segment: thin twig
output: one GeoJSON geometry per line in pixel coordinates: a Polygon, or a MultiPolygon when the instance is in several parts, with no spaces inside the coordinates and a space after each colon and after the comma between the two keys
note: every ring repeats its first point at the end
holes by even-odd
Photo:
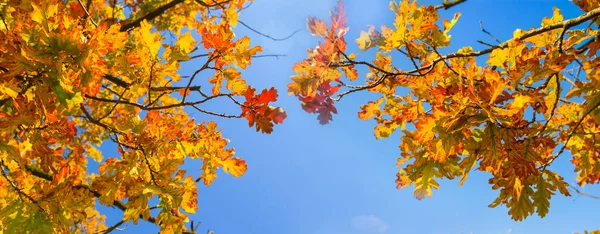
{"type": "Polygon", "coordinates": [[[482,31],[483,32],[490,36],[493,39],[499,44],[501,43],[496,37],[486,30],[485,29],[483,26],[481,19],[479,22],[480,24],[480,28],[482,31]]]}
{"type": "Polygon", "coordinates": [[[594,104],[590,109],[586,111],[578,121],[569,134],[566,139],[558,153],[551,158],[542,168],[542,171],[544,171],[548,165],[549,165],[559,157],[564,151],[570,140],[578,128],[586,117],[592,112],[600,106],[600,102],[594,104]]]}
{"type": "Polygon", "coordinates": [[[121,225],[125,223],[125,222],[126,221],[122,220],[117,223],[113,225],[102,231],[96,232],[97,234],[101,233],[103,234],[107,234],[115,230],[121,225]]]}
{"type": "Polygon", "coordinates": [[[554,76],[555,79],[557,84],[555,90],[556,99],[553,104],[550,114],[550,116],[547,120],[546,122],[536,135],[537,136],[538,136],[544,131],[545,131],[548,125],[554,116],[555,114],[556,109],[558,105],[558,102],[560,98],[561,87],[560,86],[560,81],[558,73],[555,73],[554,76]]]}
{"type": "Polygon", "coordinates": [[[89,16],[91,16],[89,12],[85,6],[81,1],[82,0],[77,0],[79,4],[83,9],[86,15],[86,18],[89,18],[93,25],[97,27],[98,27],[97,23],[89,16]]]}
{"type": "Polygon", "coordinates": [[[248,29],[262,36],[270,39],[274,41],[281,41],[286,40],[290,38],[300,31],[300,28],[289,35],[283,38],[275,38],[265,34],[253,28],[242,21],[240,20],[238,20],[239,23],[248,29]]]}
{"type": "Polygon", "coordinates": [[[439,9],[443,8],[444,10],[448,10],[448,9],[461,3],[466,2],[466,0],[456,0],[452,1],[444,0],[445,1],[441,4],[434,7],[435,9],[439,9]]]}
{"type": "Polygon", "coordinates": [[[600,196],[596,195],[589,194],[584,192],[580,190],[577,187],[570,185],[569,186],[574,192],[579,194],[585,196],[596,199],[600,199],[600,196]]]}
{"type": "Polygon", "coordinates": [[[7,34],[9,30],[10,30],[6,22],[5,21],[5,20],[2,14],[0,14],[0,18],[4,25],[7,31],[7,34]]]}

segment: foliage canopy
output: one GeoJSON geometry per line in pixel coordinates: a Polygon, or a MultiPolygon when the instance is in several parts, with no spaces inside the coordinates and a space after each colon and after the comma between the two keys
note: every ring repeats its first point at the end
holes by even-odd
{"type": "Polygon", "coordinates": [[[241,78],[241,71],[251,64],[253,56],[262,51],[260,46],[251,46],[249,37],[235,37],[233,29],[238,22],[238,13],[251,3],[246,0],[173,0],[169,1],[39,0],[24,1],[8,0],[0,4],[0,169],[0,225],[7,233],[22,233],[26,227],[27,231],[92,233],[109,232],[125,222],[137,223],[139,218],[158,225],[164,233],[192,232],[184,226],[188,215],[197,211],[197,182],[211,185],[219,168],[236,177],[243,175],[247,168],[244,160],[234,156],[234,152],[214,122],[197,122],[184,111],[184,107],[206,114],[227,118],[246,118],[250,126],[264,133],[271,133],[275,124],[282,123],[286,116],[283,110],[269,105],[277,100],[277,92],[274,88],[258,91],[241,78]],[[105,217],[98,212],[96,203],[124,211],[124,220],[109,227],[103,222],[105,217]],[[233,103],[241,108],[238,115],[225,114],[205,109],[201,105],[214,100],[233,103]],[[200,177],[194,178],[179,167],[188,160],[202,161],[200,177]],[[196,71],[183,77],[178,71],[182,63],[197,63],[196,71]],[[118,152],[101,152],[98,147],[107,140],[117,144],[118,152]],[[201,76],[208,77],[204,86],[197,85],[201,76]],[[154,209],[160,210],[154,218],[149,212],[154,209]]]}
{"type": "Polygon", "coordinates": [[[432,190],[439,188],[438,179],[460,179],[461,186],[473,169],[489,173],[492,177],[489,182],[500,194],[489,206],[506,205],[513,220],[521,220],[535,213],[542,217],[548,214],[551,197],[558,192],[569,197],[568,183],[548,166],[567,151],[573,155],[572,160],[579,186],[600,183],[600,97],[600,80],[596,70],[600,65],[597,19],[600,14],[600,2],[595,0],[573,0],[583,12],[580,16],[565,20],[558,8],[554,8],[553,15],[543,19],[539,28],[516,29],[512,39],[494,44],[482,42],[487,48],[477,51],[468,46],[444,55],[439,51],[451,45],[451,28],[460,21],[461,13],[455,13],[452,19],[439,20],[438,9],[449,9],[465,0],[447,1],[438,6],[426,6],[410,0],[391,1],[389,7],[394,17],[393,26],[369,27],[355,41],[361,51],[376,51],[374,58],[359,60],[361,54],[347,52],[348,45],[345,38],[347,18],[341,0],[330,14],[329,24],[310,16],[306,22],[312,35],[322,38],[317,47],[308,51],[308,57],[294,66],[295,74],[288,86],[288,92],[297,96],[306,112],[316,113],[321,124],[328,124],[337,112],[334,103],[347,95],[362,91],[377,93],[379,98],[362,105],[358,117],[364,120],[373,119],[377,123],[374,134],[376,138],[386,138],[396,131],[402,131],[396,183],[398,188],[414,185],[414,196],[419,199],[432,196],[432,190]],[[476,64],[476,57],[488,56],[486,64],[476,64]],[[358,68],[366,70],[365,79],[359,79],[358,68]]]}

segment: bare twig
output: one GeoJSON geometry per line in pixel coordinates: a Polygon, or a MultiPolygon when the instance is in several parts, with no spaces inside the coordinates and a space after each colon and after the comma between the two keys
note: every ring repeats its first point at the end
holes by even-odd
{"type": "MultiPolygon", "coordinates": [[[[274,57],[278,59],[280,57],[285,57],[288,55],[284,54],[266,54],[264,55],[255,55],[251,57],[254,58],[270,57],[274,57]]],[[[179,62],[185,62],[190,61],[193,59],[202,57],[206,57],[209,55],[207,54],[198,54],[200,55],[195,55],[190,57],[190,59],[184,60],[179,60],[179,62]]]]}
{"type": "Polygon", "coordinates": [[[448,9],[461,3],[466,2],[466,0],[456,0],[452,1],[444,0],[445,1],[441,4],[434,7],[435,9],[439,9],[444,8],[442,9],[448,10],[448,9]]]}
{"type": "Polygon", "coordinates": [[[270,39],[274,41],[281,41],[286,40],[290,38],[298,32],[300,31],[300,28],[289,35],[283,38],[275,38],[265,34],[253,28],[242,21],[240,20],[238,20],[238,24],[239,23],[248,29],[262,36],[270,39]]]}
{"type": "Polygon", "coordinates": [[[490,44],[486,42],[479,40],[476,41],[479,43],[493,48],[494,47],[496,46],[491,44],[490,44]]]}
{"type": "Polygon", "coordinates": [[[0,19],[3,23],[7,31],[7,34],[9,30],[10,30],[2,14],[0,14],[0,19]]]}
{"type": "Polygon", "coordinates": [[[128,31],[136,27],[139,27],[142,21],[146,20],[149,21],[157,17],[169,9],[183,2],[185,0],[173,0],[168,3],[143,16],[135,20],[130,23],[122,25],[120,29],[121,33],[122,32],[128,31]]]}
{"type": "Polygon", "coordinates": [[[600,199],[600,196],[596,195],[589,194],[582,191],[576,187],[571,185],[569,185],[569,188],[576,193],[581,195],[596,199],[600,199]]]}
{"type": "Polygon", "coordinates": [[[481,19],[479,22],[480,24],[480,28],[482,31],[483,32],[490,36],[493,39],[499,44],[501,43],[496,37],[486,30],[485,29],[483,26],[481,19]]]}
{"type": "Polygon", "coordinates": [[[113,225],[102,231],[96,232],[97,233],[107,234],[115,230],[121,225],[125,223],[125,222],[126,221],[122,220],[117,223],[113,225]]]}

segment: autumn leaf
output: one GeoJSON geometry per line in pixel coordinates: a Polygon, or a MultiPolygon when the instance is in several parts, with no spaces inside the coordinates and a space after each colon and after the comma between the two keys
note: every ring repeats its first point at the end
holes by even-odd
{"type": "Polygon", "coordinates": [[[347,20],[340,0],[330,15],[329,29],[325,30],[327,24],[313,17],[309,17],[309,30],[323,37],[307,53],[307,57],[294,65],[294,73],[288,86],[288,93],[297,97],[303,109],[308,113],[317,114],[320,124],[330,123],[337,103],[361,92],[368,92],[378,100],[361,104],[358,118],[375,120],[374,134],[377,139],[389,137],[400,127],[400,153],[396,183],[399,189],[415,185],[414,195],[419,199],[432,196],[432,190],[439,188],[436,179],[454,179],[460,177],[459,185],[463,185],[472,170],[480,170],[491,176],[489,184],[500,192],[490,207],[505,205],[514,220],[522,220],[535,213],[543,217],[550,212],[550,198],[558,191],[564,195],[569,195],[568,186],[558,174],[547,170],[559,157],[571,158],[579,185],[600,183],[599,159],[593,156],[599,153],[593,140],[600,124],[600,112],[596,53],[600,47],[600,43],[590,39],[598,35],[598,30],[588,27],[583,30],[579,28],[598,22],[595,1],[580,0],[574,2],[585,12],[571,18],[562,16],[560,8],[553,8],[552,16],[541,20],[542,27],[512,30],[512,37],[502,41],[486,28],[480,28],[497,42],[477,41],[485,46],[478,50],[472,45],[456,50],[451,50],[451,29],[457,26],[462,13],[457,12],[449,19],[444,19],[439,12],[466,1],[448,1],[436,6],[422,5],[419,1],[403,0],[388,3],[393,21],[386,25],[370,26],[354,41],[359,51],[376,50],[372,53],[356,53],[344,38],[347,20]],[[568,68],[570,64],[577,64],[576,68],[568,68]],[[343,31],[339,37],[335,31],[343,31]]]}
{"type": "Polygon", "coordinates": [[[274,124],[282,123],[287,116],[285,112],[280,108],[276,108],[269,105],[270,102],[276,102],[278,94],[274,88],[268,89],[264,89],[260,94],[256,95],[254,88],[248,88],[245,94],[246,100],[242,106],[242,114],[248,121],[250,127],[255,126],[257,132],[261,131],[268,134],[272,132],[274,124]]]}
{"type": "Polygon", "coordinates": [[[380,32],[376,31],[375,27],[371,25],[372,26],[369,26],[368,32],[361,31],[360,36],[357,40],[356,38],[356,43],[358,44],[358,48],[364,51],[379,45],[379,44],[383,43],[383,37],[382,37],[380,32]]]}
{"type": "Polygon", "coordinates": [[[418,141],[419,139],[419,142],[424,143],[434,138],[435,133],[434,129],[436,126],[435,120],[431,118],[427,118],[423,120],[419,120],[415,125],[417,129],[416,133],[415,131],[415,136],[418,141]]]}
{"type": "Polygon", "coordinates": [[[229,173],[235,177],[239,177],[243,175],[247,169],[247,165],[246,165],[245,161],[238,158],[228,158],[230,159],[223,160],[221,163],[225,172],[229,173]]]}
{"type": "Polygon", "coordinates": [[[381,98],[375,102],[370,102],[366,105],[361,106],[361,109],[362,111],[358,113],[359,118],[366,120],[371,118],[376,115],[377,115],[381,112],[380,109],[380,105],[382,104],[383,100],[383,98],[381,98]]]}
{"type": "Polygon", "coordinates": [[[327,32],[327,26],[325,22],[321,20],[316,19],[316,17],[308,17],[307,20],[307,26],[312,36],[324,36],[327,32]]]}
{"type": "Polygon", "coordinates": [[[6,189],[0,191],[0,204],[10,204],[0,209],[0,232],[21,233],[30,230],[51,230],[58,233],[98,233],[113,230],[124,223],[107,223],[100,205],[122,212],[124,222],[147,222],[157,225],[162,233],[189,233],[184,224],[190,221],[187,215],[198,212],[198,186],[213,184],[221,170],[235,177],[242,176],[247,169],[244,159],[237,157],[215,122],[195,121],[192,116],[201,120],[212,117],[231,118],[247,118],[264,133],[272,133],[274,124],[281,124],[287,116],[284,110],[273,106],[278,92],[272,87],[258,94],[242,73],[252,64],[252,58],[263,49],[253,44],[250,36],[236,37],[234,30],[239,20],[239,14],[247,5],[247,0],[232,0],[208,6],[178,2],[92,2],[43,0],[32,3],[10,4],[2,9],[0,52],[0,164],[3,174],[2,179],[6,189]],[[238,106],[243,113],[226,113],[228,104],[238,106]],[[200,170],[186,171],[182,169],[195,160],[200,170]],[[114,144],[115,151],[108,151],[101,145],[114,144]]]}

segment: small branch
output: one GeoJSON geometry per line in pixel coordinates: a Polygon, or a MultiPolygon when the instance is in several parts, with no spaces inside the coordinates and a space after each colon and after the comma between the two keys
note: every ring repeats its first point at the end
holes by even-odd
{"type": "Polygon", "coordinates": [[[576,193],[580,194],[581,195],[596,199],[600,199],[600,196],[596,195],[589,194],[584,192],[580,190],[576,187],[571,185],[569,185],[569,188],[576,193]]]}
{"type": "Polygon", "coordinates": [[[0,19],[3,23],[7,31],[7,34],[9,30],[10,30],[2,14],[0,14],[0,19]]]}
{"type": "Polygon", "coordinates": [[[494,47],[496,46],[491,44],[490,44],[480,40],[477,40],[478,43],[488,46],[493,48],[494,47]]]}
{"type": "Polygon", "coordinates": [[[563,145],[557,154],[554,156],[542,167],[542,171],[544,171],[548,165],[549,165],[561,155],[564,151],[570,140],[578,128],[586,117],[592,112],[600,106],[600,102],[598,102],[592,107],[587,111],[581,117],[573,128],[573,129],[569,134],[563,145]]]}
{"type": "Polygon", "coordinates": [[[198,111],[207,114],[221,117],[226,118],[241,118],[244,117],[240,114],[241,115],[228,115],[226,114],[213,112],[204,110],[204,109],[199,108],[195,105],[193,105],[191,106],[197,110],[198,111]]]}
{"type": "Polygon", "coordinates": [[[288,55],[284,54],[266,54],[264,55],[256,55],[252,56],[252,58],[256,58],[271,57],[276,57],[274,58],[279,59],[279,57],[285,57],[288,55]]]}
{"type": "Polygon", "coordinates": [[[21,188],[18,187],[8,176],[6,172],[7,171],[9,171],[3,160],[0,160],[0,165],[2,166],[1,171],[0,169],[2,175],[7,181],[11,186],[18,194],[21,199],[25,198],[27,198],[23,200],[29,200],[29,201],[37,206],[44,212],[46,212],[38,203],[36,200],[24,192],[23,192],[21,188]]]}
{"type": "MultiPolygon", "coordinates": [[[[489,32],[486,30],[485,29],[482,24],[482,23],[481,19],[479,22],[480,24],[480,28],[482,31],[483,32],[490,36],[493,39],[499,44],[501,43],[498,39],[489,32]]],[[[493,47],[492,45],[491,47],[493,47]]]]}
{"type": "Polygon", "coordinates": [[[439,9],[443,8],[444,10],[448,10],[448,9],[461,3],[466,2],[466,0],[456,0],[452,1],[444,0],[445,1],[441,4],[434,7],[435,9],[439,9]]]}
{"type": "Polygon", "coordinates": [[[121,87],[126,88],[130,86],[131,84],[124,81],[114,76],[110,75],[104,75],[103,78],[110,81],[116,85],[121,87]]]}
{"type": "Polygon", "coordinates": [[[142,17],[135,20],[130,23],[122,25],[120,29],[121,32],[129,31],[130,30],[141,25],[141,22],[145,20],[149,21],[159,16],[169,9],[183,2],[185,0],[172,0],[172,1],[162,6],[147,14],[142,17]]]}
{"type": "Polygon", "coordinates": [[[513,38],[498,45],[491,48],[478,51],[463,53],[451,53],[433,60],[430,64],[410,71],[394,72],[388,72],[370,63],[362,61],[353,61],[346,57],[349,63],[343,63],[330,65],[330,67],[337,67],[352,66],[358,64],[365,65],[388,76],[383,76],[374,83],[358,86],[352,86],[353,89],[339,94],[335,100],[339,100],[344,95],[361,90],[372,88],[382,83],[386,77],[402,75],[411,76],[422,76],[427,74],[433,70],[433,69],[440,61],[452,58],[458,58],[477,57],[488,54],[497,49],[507,48],[511,41],[522,40],[538,35],[542,33],[561,28],[566,29],[576,26],[589,20],[600,16],[600,7],[593,10],[574,18],[542,27],[522,33],[519,37],[513,38]],[[424,75],[421,71],[427,71],[424,75]]]}
{"type": "Polygon", "coordinates": [[[248,29],[262,36],[270,39],[274,41],[281,41],[286,40],[290,38],[298,32],[300,31],[300,28],[289,35],[283,38],[275,38],[260,32],[251,27],[242,21],[240,20],[238,20],[238,24],[239,23],[248,29]]]}
{"type": "Polygon", "coordinates": [[[558,49],[559,53],[563,54],[563,49],[562,47],[565,33],[567,30],[566,26],[565,28],[564,26],[561,32],[559,37],[558,37],[556,42],[554,43],[558,43],[558,49]]]}
{"type": "Polygon", "coordinates": [[[146,153],[144,149],[140,147],[141,149],[141,151],[144,156],[145,162],[148,168],[150,173],[151,179],[154,185],[159,186],[154,175],[157,172],[153,170],[151,166],[148,158],[146,153]]]}
{"type": "MultiPolygon", "coordinates": [[[[270,57],[274,57],[278,59],[280,57],[285,57],[288,55],[284,54],[267,54],[265,55],[255,55],[251,57],[254,58],[270,57]]],[[[190,61],[193,59],[199,58],[202,57],[206,57],[209,55],[207,54],[198,54],[200,55],[191,56],[190,59],[184,60],[180,60],[177,62],[185,62],[190,61]]]]}
{"type": "MultiPolygon", "coordinates": [[[[179,4],[184,2],[184,0],[172,0],[172,1],[162,6],[147,14],[142,17],[135,20],[128,24],[123,25],[120,29],[121,33],[122,32],[128,31],[136,27],[139,27],[142,21],[145,20],[149,21],[159,16],[169,9],[179,4]]],[[[207,8],[209,8],[223,4],[232,1],[230,0],[229,0],[221,2],[217,2],[213,4],[208,4],[204,2],[199,0],[195,0],[195,2],[207,8]]],[[[215,2],[214,0],[212,1],[215,2]]]]}
{"type": "Polygon", "coordinates": [[[577,53],[578,54],[585,53],[583,52],[587,51],[589,45],[593,42],[598,40],[599,36],[595,36],[595,37],[589,40],[580,46],[580,47],[576,49],[577,53]]]}
{"type": "MultiPolygon", "coordinates": [[[[409,47],[408,43],[405,40],[405,44],[407,56],[408,56],[415,69],[418,69],[419,67],[416,63],[415,59],[414,61],[414,56],[412,55],[411,50],[409,47]]],[[[402,51],[400,50],[398,49],[398,51],[402,51]]]]}
{"type": "Polygon", "coordinates": [[[332,98],[332,100],[337,101],[341,100],[342,97],[349,94],[359,91],[371,88],[373,88],[384,82],[389,76],[388,74],[385,74],[373,83],[365,86],[361,86],[360,88],[348,90],[337,95],[336,96],[335,98],[332,98]]]}
{"type": "Polygon", "coordinates": [[[121,225],[125,223],[125,222],[126,221],[122,220],[117,223],[102,231],[98,232],[95,233],[99,234],[100,233],[105,234],[109,233],[115,230],[121,225]]]}
{"type": "Polygon", "coordinates": [[[88,112],[84,104],[82,102],[80,105],[80,111],[81,109],[87,119],[92,123],[105,129],[109,131],[109,132],[120,133],[122,133],[121,132],[93,118],[91,114],[88,112]]]}
{"type": "Polygon", "coordinates": [[[556,100],[554,101],[552,109],[549,117],[546,122],[540,130],[536,135],[537,136],[539,136],[547,127],[552,118],[554,117],[556,109],[558,105],[558,102],[560,98],[560,94],[561,90],[559,77],[558,73],[555,73],[554,76],[556,80],[557,85],[555,90],[556,100]]]}
{"type": "Polygon", "coordinates": [[[86,15],[85,19],[86,18],[89,18],[92,23],[94,26],[98,27],[97,23],[89,16],[91,16],[85,5],[80,1],[82,0],[77,0],[79,4],[83,9],[86,15]]]}

